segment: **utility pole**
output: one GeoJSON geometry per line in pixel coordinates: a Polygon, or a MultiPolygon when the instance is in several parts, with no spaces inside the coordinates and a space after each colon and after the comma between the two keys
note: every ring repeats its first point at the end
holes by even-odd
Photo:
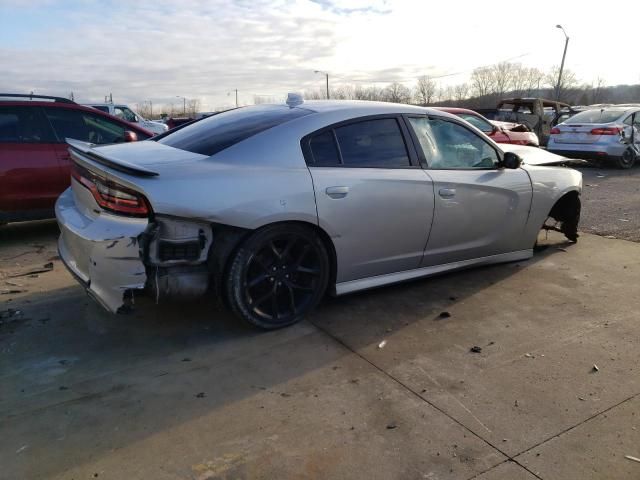
{"type": "Polygon", "coordinates": [[[235,89],[235,103],[237,109],[239,105],[238,104],[238,89],[235,89]]]}
{"type": "Polygon", "coordinates": [[[314,73],[319,73],[325,75],[326,79],[326,96],[327,100],[330,99],[329,90],[329,74],[325,72],[317,70],[315,70],[314,73]]]}
{"type": "Polygon", "coordinates": [[[569,37],[566,33],[563,27],[559,24],[555,27],[561,29],[565,37],[565,42],[563,54],[556,88],[556,92],[555,99],[559,100],[560,91],[562,75],[569,41],[569,37]]]}

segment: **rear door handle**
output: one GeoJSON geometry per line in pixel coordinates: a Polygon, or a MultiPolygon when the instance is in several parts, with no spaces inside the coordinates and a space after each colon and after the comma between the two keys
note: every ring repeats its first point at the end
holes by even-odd
{"type": "Polygon", "coordinates": [[[440,189],[439,190],[439,195],[443,198],[452,198],[456,195],[456,191],[455,189],[447,188],[442,188],[440,189]]]}
{"type": "Polygon", "coordinates": [[[334,186],[330,187],[328,187],[325,191],[328,196],[335,199],[338,199],[346,197],[349,191],[349,187],[345,186],[334,186]]]}

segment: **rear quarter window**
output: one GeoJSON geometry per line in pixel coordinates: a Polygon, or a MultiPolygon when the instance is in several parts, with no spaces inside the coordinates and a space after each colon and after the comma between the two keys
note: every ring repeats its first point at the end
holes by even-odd
{"type": "Polygon", "coordinates": [[[224,112],[196,122],[174,132],[170,132],[157,140],[159,143],[194,153],[211,156],[254,135],[297,118],[311,114],[311,110],[297,107],[293,108],[277,105],[261,105],[252,107],[245,107],[224,112]]]}

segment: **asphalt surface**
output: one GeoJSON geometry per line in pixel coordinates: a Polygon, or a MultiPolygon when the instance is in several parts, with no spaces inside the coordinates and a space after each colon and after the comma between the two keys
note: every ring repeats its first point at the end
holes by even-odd
{"type": "Polygon", "coordinates": [[[242,325],[211,298],[199,302],[154,304],[149,298],[140,298],[132,315],[110,315],[90,300],[61,264],[56,251],[57,228],[53,220],[0,227],[0,479],[267,479],[349,479],[606,480],[640,479],[640,452],[640,344],[636,326],[640,300],[628,292],[640,282],[640,245],[619,239],[640,241],[638,216],[640,168],[625,171],[583,167],[584,181],[582,237],[574,246],[554,231],[540,241],[548,246],[528,261],[480,268],[328,300],[305,322],[276,332],[261,333],[242,325]]]}
{"type": "Polygon", "coordinates": [[[609,236],[637,242],[640,242],[640,166],[636,164],[634,168],[627,170],[609,169],[592,166],[578,169],[583,173],[584,186],[582,196],[582,212],[580,228],[582,231],[603,236],[609,236]]]}

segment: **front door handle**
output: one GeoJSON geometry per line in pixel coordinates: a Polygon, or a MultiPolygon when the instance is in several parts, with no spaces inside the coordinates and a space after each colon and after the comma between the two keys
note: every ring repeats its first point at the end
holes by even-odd
{"type": "Polygon", "coordinates": [[[346,197],[349,191],[349,187],[345,186],[335,186],[331,187],[327,187],[325,191],[328,196],[335,199],[338,199],[346,197]]]}
{"type": "Polygon", "coordinates": [[[456,195],[456,190],[451,188],[443,188],[439,189],[439,195],[443,198],[452,198],[456,195]]]}

